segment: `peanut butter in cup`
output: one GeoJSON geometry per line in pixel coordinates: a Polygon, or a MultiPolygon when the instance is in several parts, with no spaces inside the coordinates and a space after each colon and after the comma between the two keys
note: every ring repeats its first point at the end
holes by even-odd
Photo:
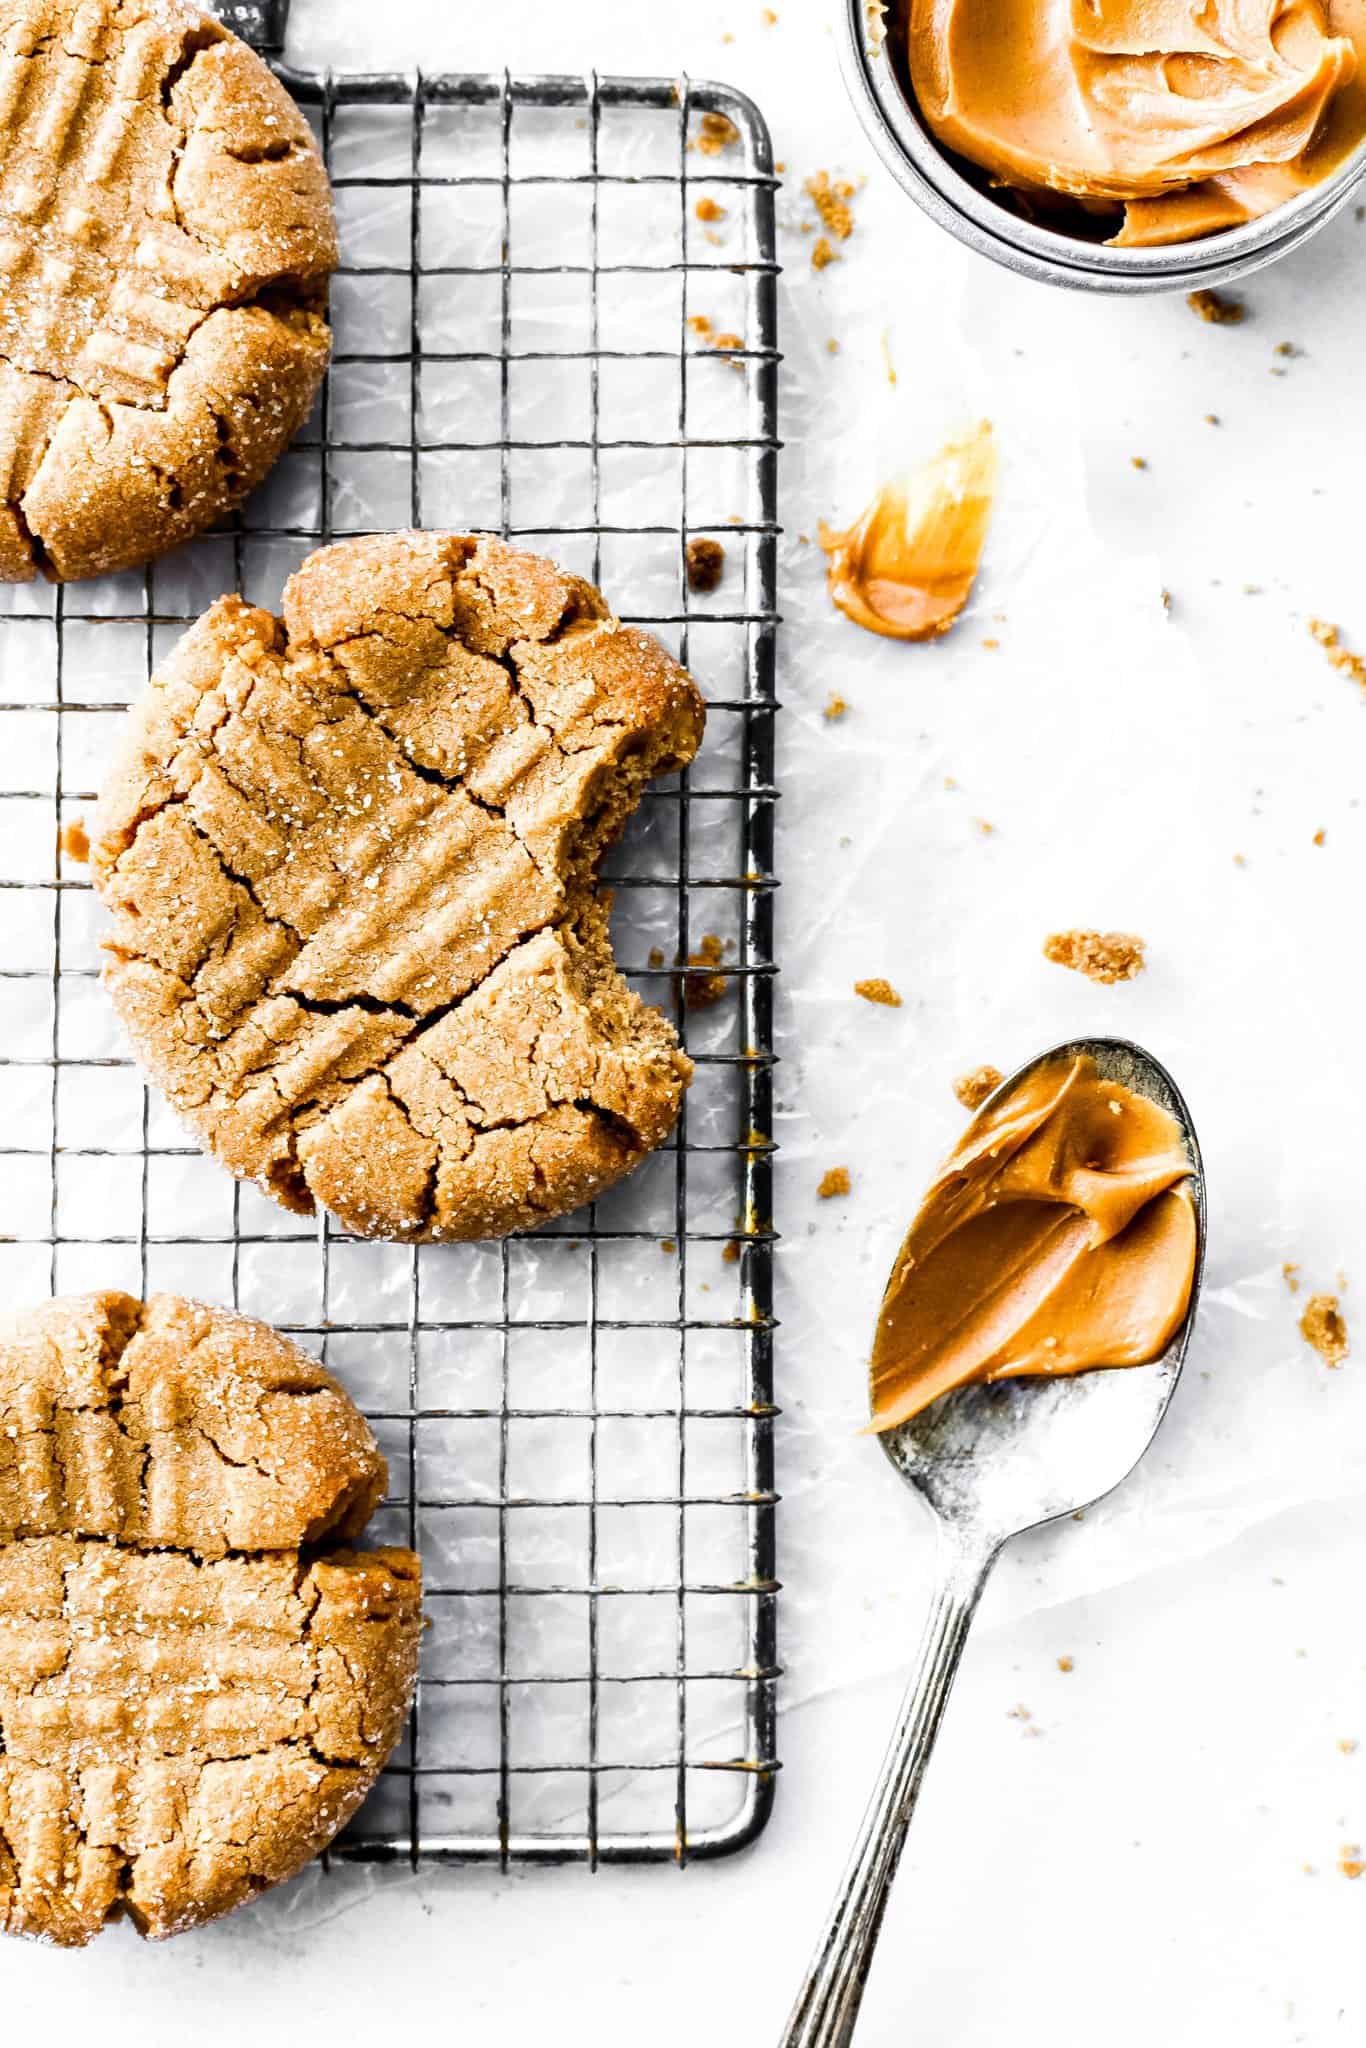
{"type": "Polygon", "coordinates": [[[904,52],[915,97],[937,140],[1019,195],[1025,208],[1055,219],[1060,198],[1078,230],[1108,229],[1113,247],[1145,247],[1187,241],[1253,220],[1333,174],[1366,138],[1366,0],[902,0],[904,52]]]}

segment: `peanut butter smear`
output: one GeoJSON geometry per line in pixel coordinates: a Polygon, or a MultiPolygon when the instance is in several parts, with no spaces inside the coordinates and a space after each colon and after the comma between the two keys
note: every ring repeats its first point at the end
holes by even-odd
{"type": "Polygon", "coordinates": [[[1088,213],[1114,214],[1113,246],[1151,246],[1193,239],[1258,217],[1333,173],[1366,137],[1366,0],[905,0],[903,17],[911,82],[920,107],[939,141],[1023,194],[1070,194],[1088,213]]]}
{"type": "Polygon", "coordinates": [[[990,422],[982,421],[965,436],[949,441],[919,470],[885,484],[852,527],[840,533],[820,522],[819,540],[828,557],[827,578],[832,602],[856,624],[887,637],[921,642],[947,632],[962,612],[976,578],[990,522],[997,475],[997,452],[990,422]]]}
{"type": "Polygon", "coordinates": [[[880,1433],[902,1423],[956,1386],[1014,1376],[1070,1374],[1096,1367],[1144,1365],[1160,1357],[1187,1313],[1196,1265],[1196,1216],[1189,1183],[1190,1168],[1175,1119],[1150,1099],[1100,1077],[1094,1059],[1085,1056],[1036,1068],[1021,1085],[983,1107],[939,1172],[907,1234],[884,1296],[871,1362],[872,1427],[880,1433]]]}

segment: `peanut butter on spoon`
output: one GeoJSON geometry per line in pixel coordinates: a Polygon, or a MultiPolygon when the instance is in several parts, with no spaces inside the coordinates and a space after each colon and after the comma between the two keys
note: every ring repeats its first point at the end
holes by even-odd
{"type": "Polygon", "coordinates": [[[1194,1278],[1198,1234],[1187,1157],[1175,1118],[1149,1098],[1101,1077],[1093,1058],[1085,1055],[1032,1069],[1018,1086],[992,1099],[975,1117],[928,1192],[901,1248],[884,1296],[871,1361],[872,1428],[892,1430],[955,1386],[1021,1375],[1053,1375],[1149,1363],[1159,1358],[1185,1317],[1194,1278]]]}
{"type": "Polygon", "coordinates": [[[832,602],[854,622],[880,635],[911,641],[927,640],[948,631],[962,612],[977,574],[991,517],[997,473],[997,452],[990,422],[982,421],[971,432],[948,442],[916,472],[885,484],[853,525],[841,533],[820,522],[819,540],[828,557],[827,578],[832,602]]]}
{"type": "Polygon", "coordinates": [[[1115,246],[1150,246],[1185,241],[1249,221],[1331,175],[1366,138],[1366,0],[904,0],[905,51],[916,100],[938,140],[1024,195],[1067,194],[1086,212],[1111,211],[1115,246]]]}

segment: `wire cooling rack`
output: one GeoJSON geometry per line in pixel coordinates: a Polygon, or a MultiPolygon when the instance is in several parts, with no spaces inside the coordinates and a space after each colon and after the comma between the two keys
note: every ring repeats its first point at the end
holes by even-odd
{"type": "Polygon", "coordinates": [[[264,1316],[322,1353],[368,1410],[389,1459],[392,1491],[373,1533],[422,1551],[428,1620],[417,1706],[403,1746],[338,1852],[363,1858],[685,1860],[742,1847],[766,1822],[775,1774],[775,1621],[770,1184],[776,387],[773,159],[761,117],[728,87],[679,81],[462,76],[319,78],[282,74],[316,126],[334,181],[344,260],[333,289],[334,363],[314,420],[238,520],[137,575],[0,595],[0,871],[6,944],[0,975],[0,1273],[11,1301],[97,1286],[185,1292],[264,1316]],[[675,1139],[592,1209],[504,1243],[416,1248],[366,1242],[286,1214],[197,1153],[128,1060],[97,983],[99,915],[58,834],[92,804],[123,708],[186,624],[226,588],[271,606],[304,553],[334,536],[408,524],[500,529],[582,571],[690,664],[710,701],[707,740],[691,771],[650,793],[614,857],[614,937],[622,967],[673,1014],[697,1068],[675,1139]],[[709,933],[720,943],[721,1000],[693,1008],[678,968],[709,933]],[[726,571],[714,596],[689,591],[684,549],[700,533],[723,541],[726,571]]]}

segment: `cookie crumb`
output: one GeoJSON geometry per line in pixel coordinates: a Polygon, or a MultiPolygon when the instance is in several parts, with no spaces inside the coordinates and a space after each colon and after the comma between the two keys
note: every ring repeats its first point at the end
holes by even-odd
{"type": "Polygon", "coordinates": [[[1187,294],[1187,305],[1205,321],[1212,324],[1240,324],[1246,317],[1246,307],[1243,301],[1211,289],[1198,289],[1187,294]]]}
{"type": "Polygon", "coordinates": [[[1312,844],[1321,848],[1326,842],[1326,832],[1324,828],[1319,828],[1312,836],[1312,844]]]}
{"type": "Polygon", "coordinates": [[[711,196],[702,196],[696,203],[695,210],[696,218],[705,223],[713,223],[726,217],[727,209],[711,196]]]}
{"type": "Polygon", "coordinates": [[[65,857],[79,863],[87,863],[90,855],[90,842],[83,817],[77,817],[68,822],[62,829],[60,835],[60,850],[65,857]]]}
{"type": "Polygon", "coordinates": [[[821,1199],[847,1196],[852,1188],[849,1169],[843,1165],[827,1169],[818,1186],[817,1193],[821,1199]]]}
{"type": "Polygon", "coordinates": [[[702,934],[697,950],[687,956],[688,971],[681,976],[682,998],[685,1008],[695,1010],[711,1006],[725,996],[729,986],[727,976],[719,970],[724,951],[721,939],[713,932],[702,934]]]}
{"type": "Polygon", "coordinates": [[[1328,1293],[1317,1293],[1309,1297],[1299,1321],[1301,1336],[1319,1355],[1327,1366],[1333,1369],[1339,1368],[1350,1354],[1347,1326],[1336,1295],[1328,1293]]]}
{"type": "Polygon", "coordinates": [[[830,264],[839,260],[839,254],[833,247],[826,236],[822,235],[817,238],[813,245],[811,259],[813,270],[822,271],[830,264]]]}
{"type": "Polygon", "coordinates": [[[848,705],[845,699],[836,693],[832,693],[823,709],[822,716],[828,721],[834,721],[844,717],[848,709],[848,705]]]}
{"type": "Polygon", "coordinates": [[[777,12],[770,7],[766,7],[761,10],[761,20],[765,26],[773,26],[777,24],[779,18],[777,12]]]}
{"type": "Polygon", "coordinates": [[[1000,1070],[989,1064],[983,1064],[976,1069],[968,1071],[956,1077],[952,1085],[957,1100],[966,1108],[972,1111],[977,1110],[1001,1083],[1004,1077],[1000,1070]]]}
{"type": "Polygon", "coordinates": [[[1339,1738],[1336,1745],[1339,1751],[1345,1755],[1351,1755],[1357,1751],[1359,1744],[1357,1738],[1346,1737],[1339,1738]]]}
{"type": "Polygon", "coordinates": [[[707,339],[713,334],[713,324],[709,317],[704,314],[698,313],[689,315],[686,321],[686,327],[700,338],[707,339]]]}
{"type": "Polygon", "coordinates": [[[724,1263],[734,1264],[738,1263],[740,1256],[740,1246],[737,1240],[732,1238],[726,1242],[722,1249],[721,1257],[724,1263]]]}
{"type": "Polygon", "coordinates": [[[730,332],[718,332],[712,338],[712,346],[721,351],[731,351],[743,349],[745,345],[743,337],[736,333],[730,332]]]}
{"type": "Polygon", "coordinates": [[[1043,943],[1043,955],[1052,962],[1081,973],[1097,982],[1111,984],[1133,979],[1145,967],[1145,942],[1136,935],[1076,928],[1050,934],[1043,943]]]}
{"type": "Polygon", "coordinates": [[[672,1238],[664,1238],[660,1240],[660,1251],[666,1255],[674,1255],[677,1251],[677,1242],[672,1238]]]}
{"type": "Polygon", "coordinates": [[[1314,617],[1309,623],[1310,636],[1326,651],[1331,665],[1360,685],[1366,688],[1366,658],[1342,646],[1339,626],[1314,617]]]}
{"type": "Polygon", "coordinates": [[[1343,1877],[1354,1880],[1360,1877],[1366,1867],[1366,1862],[1363,1862],[1360,1847],[1356,1844],[1344,1844],[1340,1850],[1337,1865],[1338,1871],[1343,1877]]]}
{"type": "Polygon", "coordinates": [[[1058,1671],[1065,1673],[1071,1673],[1074,1669],[1074,1658],[1070,1655],[1061,1655],[1056,1660],[1058,1671]]]}
{"type": "Polygon", "coordinates": [[[1142,471],[1146,471],[1149,466],[1147,458],[1135,455],[1130,458],[1131,465],[1135,470],[1142,471]]]}
{"type": "Polygon", "coordinates": [[[888,328],[881,329],[880,344],[886,378],[889,385],[895,387],[897,383],[897,373],[891,353],[888,328]]]}
{"type": "Polygon", "coordinates": [[[722,543],[710,536],[696,536],[688,540],[685,550],[686,570],[689,588],[694,592],[706,594],[716,591],[721,581],[725,563],[725,551],[722,543]]]}
{"type": "Polygon", "coordinates": [[[738,142],[740,138],[739,127],[726,115],[717,111],[707,111],[702,114],[699,131],[695,139],[695,147],[699,153],[710,156],[718,154],[738,142]]]}
{"type": "Polygon", "coordinates": [[[854,993],[869,1002],[889,1007],[902,1007],[902,997],[889,981],[881,976],[857,980],[853,985],[854,993]]]}
{"type": "Polygon", "coordinates": [[[1300,1285],[1299,1273],[1300,1269],[1298,1262],[1287,1262],[1282,1263],[1282,1274],[1288,1289],[1292,1295],[1298,1293],[1300,1285]]]}
{"type": "Polygon", "coordinates": [[[832,182],[828,173],[822,170],[807,178],[804,183],[804,189],[814,206],[823,227],[839,241],[847,240],[853,231],[854,221],[849,202],[855,188],[847,181],[832,182]]]}

